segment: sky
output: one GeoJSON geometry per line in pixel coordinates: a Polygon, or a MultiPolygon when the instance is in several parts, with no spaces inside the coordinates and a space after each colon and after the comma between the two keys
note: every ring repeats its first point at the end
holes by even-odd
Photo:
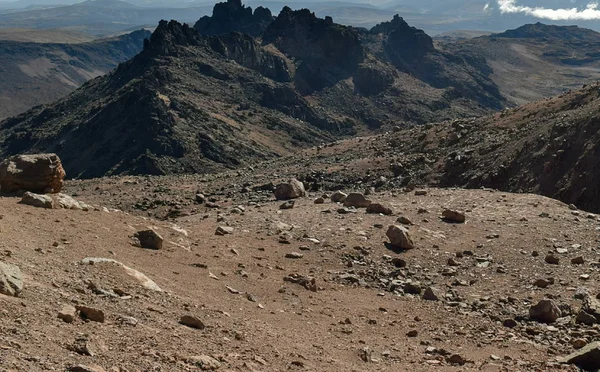
{"type": "Polygon", "coordinates": [[[502,14],[522,14],[531,16],[542,19],[559,21],[560,20],[600,20],[600,8],[598,2],[591,2],[579,5],[574,1],[564,1],[564,6],[559,7],[529,6],[524,4],[518,0],[497,0],[495,4],[492,1],[484,6],[484,10],[491,11],[495,5],[502,14]]]}

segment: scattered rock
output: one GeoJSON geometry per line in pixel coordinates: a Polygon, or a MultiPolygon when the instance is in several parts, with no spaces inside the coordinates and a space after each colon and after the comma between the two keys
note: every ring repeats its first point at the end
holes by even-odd
{"type": "Polygon", "coordinates": [[[427,287],[423,295],[423,300],[432,301],[439,301],[441,297],[442,297],[440,292],[437,288],[433,287],[427,287]]]}
{"type": "Polygon", "coordinates": [[[450,363],[451,364],[462,365],[466,364],[466,360],[461,356],[457,354],[454,354],[446,358],[446,362],[450,363]]]}
{"type": "Polygon", "coordinates": [[[407,266],[407,262],[405,260],[398,257],[396,257],[392,259],[391,262],[395,267],[399,268],[403,268],[407,266]]]}
{"type": "Polygon", "coordinates": [[[425,196],[427,195],[427,191],[425,190],[415,190],[414,195],[417,196],[425,196]]]}
{"type": "Polygon", "coordinates": [[[359,193],[350,193],[345,199],[343,203],[344,207],[366,208],[371,204],[371,201],[367,199],[366,198],[363,194],[359,193]]]}
{"type": "Polygon", "coordinates": [[[234,232],[234,228],[233,227],[225,226],[220,226],[216,228],[215,235],[217,235],[222,236],[231,234],[234,232]]]}
{"type": "Polygon", "coordinates": [[[580,349],[584,347],[588,344],[586,340],[585,339],[577,338],[579,339],[574,339],[570,341],[571,345],[576,349],[580,349]]]}
{"type": "Polygon", "coordinates": [[[503,320],[503,326],[509,328],[513,328],[517,326],[518,324],[515,319],[510,318],[503,320]]]}
{"type": "Polygon", "coordinates": [[[369,347],[365,346],[359,350],[359,356],[362,361],[368,363],[372,362],[372,352],[369,347]]]}
{"type": "Polygon", "coordinates": [[[546,280],[542,279],[538,279],[532,284],[535,286],[541,288],[545,288],[549,286],[550,284],[551,283],[546,280]]]}
{"type": "Polygon", "coordinates": [[[594,325],[597,321],[595,317],[593,315],[589,314],[583,310],[581,310],[577,315],[574,321],[578,324],[584,324],[590,326],[594,325]]]}
{"type": "Polygon", "coordinates": [[[133,237],[137,245],[142,248],[152,249],[157,250],[162,249],[164,239],[158,233],[151,229],[145,230],[136,232],[133,237]]]}
{"type": "Polygon", "coordinates": [[[180,318],[180,322],[179,323],[188,327],[201,330],[205,328],[205,324],[196,316],[189,315],[185,315],[180,318]]]}
{"type": "Polygon", "coordinates": [[[78,365],[70,367],[68,369],[69,372],[105,372],[107,371],[103,368],[99,366],[95,365],[88,365],[90,366],[84,365],[78,365]]]}
{"type": "Polygon", "coordinates": [[[537,304],[530,307],[529,312],[529,317],[534,320],[544,323],[553,323],[561,316],[561,312],[559,307],[555,303],[555,302],[549,299],[541,299],[537,304]]]}
{"type": "Polygon", "coordinates": [[[407,337],[414,338],[412,337],[417,337],[418,335],[418,331],[416,330],[411,330],[407,333],[407,337]]]}
{"type": "Polygon", "coordinates": [[[325,203],[325,199],[322,197],[320,197],[314,200],[314,204],[323,204],[325,203]]]}
{"type": "Polygon", "coordinates": [[[348,195],[340,191],[336,191],[336,192],[332,194],[331,198],[332,202],[344,202],[346,199],[348,195]]]}
{"type": "Polygon", "coordinates": [[[198,367],[202,370],[205,371],[216,370],[220,368],[221,367],[221,363],[217,360],[209,356],[205,355],[202,355],[198,356],[194,356],[189,359],[198,367]]]}
{"type": "Polygon", "coordinates": [[[306,196],[306,192],[303,183],[298,180],[294,178],[290,180],[290,181],[286,183],[282,183],[276,186],[274,193],[276,200],[285,200],[294,199],[306,196]]]}
{"type": "Polygon", "coordinates": [[[97,322],[104,323],[105,319],[105,316],[103,311],[99,309],[94,308],[82,305],[78,305],[74,307],[78,310],[83,318],[88,320],[97,322]]]}
{"type": "Polygon", "coordinates": [[[295,205],[295,201],[291,200],[289,200],[280,205],[279,209],[285,210],[289,209],[293,209],[295,205]]]}
{"type": "Polygon", "coordinates": [[[65,174],[60,158],[55,154],[37,154],[33,155],[16,155],[5,160],[0,163],[0,191],[10,193],[18,191],[29,191],[35,193],[57,193],[61,191],[65,174]]]}
{"type": "Polygon", "coordinates": [[[161,292],[162,290],[154,281],[149,278],[144,274],[136,270],[125,265],[120,262],[113,259],[103,258],[93,258],[89,257],[82,260],[80,264],[89,265],[100,264],[102,263],[115,264],[122,267],[127,275],[131,276],[135,279],[145,288],[154,291],[161,292]]]}
{"type": "Polygon", "coordinates": [[[67,323],[71,323],[75,321],[77,313],[77,309],[71,305],[65,304],[59,312],[57,317],[67,323]]]}
{"type": "Polygon", "coordinates": [[[445,209],[442,214],[442,219],[448,222],[459,223],[464,223],[466,219],[466,217],[464,213],[456,210],[445,209]]]}
{"type": "Polygon", "coordinates": [[[392,209],[385,206],[379,203],[372,203],[367,206],[366,213],[373,214],[375,214],[392,215],[393,213],[392,209]]]}
{"type": "Polygon", "coordinates": [[[58,208],[76,210],[87,210],[85,211],[93,210],[93,208],[85,203],[76,200],[70,196],[62,193],[60,193],[55,196],[54,206],[58,208]]]}
{"type": "Polygon", "coordinates": [[[545,262],[549,264],[555,265],[559,265],[560,260],[559,257],[556,256],[552,254],[548,254],[545,258],[545,262]]]}
{"type": "Polygon", "coordinates": [[[292,253],[288,253],[284,256],[287,258],[294,259],[298,259],[303,258],[304,255],[300,253],[294,252],[290,252],[292,253]]]}
{"type": "Polygon", "coordinates": [[[408,218],[404,216],[399,216],[396,221],[399,223],[406,225],[413,225],[413,222],[408,218]]]}
{"type": "Polygon", "coordinates": [[[595,342],[583,347],[579,350],[569,355],[563,359],[564,363],[571,364],[575,365],[580,368],[587,371],[597,370],[600,369],[600,342],[595,342]]]}
{"type": "Polygon", "coordinates": [[[283,278],[284,281],[300,285],[304,287],[306,289],[314,292],[318,292],[317,291],[316,279],[313,277],[305,277],[301,275],[297,274],[291,274],[283,278]]]}
{"type": "Polygon", "coordinates": [[[576,265],[580,265],[585,263],[585,259],[581,256],[579,256],[572,259],[571,258],[571,263],[576,265]]]}
{"type": "Polygon", "coordinates": [[[5,294],[3,295],[18,297],[23,289],[23,279],[22,274],[18,266],[3,262],[0,262],[0,294],[5,294]]]}
{"type": "Polygon", "coordinates": [[[19,203],[36,207],[50,209],[54,208],[54,202],[51,197],[47,195],[37,194],[30,192],[25,192],[22,197],[21,201],[19,203]]]}
{"type": "Polygon", "coordinates": [[[402,249],[411,249],[415,248],[413,241],[407,229],[401,226],[391,225],[388,229],[386,235],[390,240],[390,244],[394,247],[402,249]]]}

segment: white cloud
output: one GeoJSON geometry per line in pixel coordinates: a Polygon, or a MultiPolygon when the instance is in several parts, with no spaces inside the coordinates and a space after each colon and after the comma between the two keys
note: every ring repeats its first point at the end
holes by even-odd
{"type": "Polygon", "coordinates": [[[488,3],[484,6],[483,11],[486,12],[489,10],[490,6],[490,4],[488,3]]]}
{"type": "Polygon", "coordinates": [[[516,0],[497,0],[499,9],[503,13],[520,13],[532,16],[538,18],[553,20],[600,20],[600,12],[598,3],[594,2],[587,5],[585,9],[573,8],[568,8],[552,9],[540,7],[533,7],[518,5],[516,0]]]}

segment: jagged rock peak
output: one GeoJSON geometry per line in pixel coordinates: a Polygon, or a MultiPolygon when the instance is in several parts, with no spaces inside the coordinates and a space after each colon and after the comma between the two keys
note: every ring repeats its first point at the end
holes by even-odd
{"type": "Polygon", "coordinates": [[[373,34],[385,34],[387,37],[387,42],[389,47],[396,50],[405,60],[411,60],[420,58],[427,53],[434,52],[435,49],[432,38],[423,31],[409,25],[403,18],[396,14],[391,21],[381,23],[372,28],[370,32],[373,34]]]}
{"type": "Polygon", "coordinates": [[[194,27],[201,35],[215,35],[227,33],[233,31],[244,33],[255,37],[260,36],[263,32],[274,19],[270,10],[263,7],[257,7],[253,13],[251,6],[250,8],[242,4],[241,0],[227,0],[227,2],[218,3],[214,6],[212,16],[205,16],[196,22],[194,27]]]}
{"type": "Polygon", "coordinates": [[[176,21],[172,20],[168,22],[165,20],[161,20],[158,26],[152,34],[149,41],[146,39],[144,46],[144,52],[152,52],[163,55],[168,55],[176,53],[176,46],[194,46],[201,45],[203,40],[201,36],[193,29],[186,24],[182,24],[176,21]]]}
{"type": "Polygon", "coordinates": [[[322,89],[350,76],[365,58],[366,52],[360,41],[357,30],[351,27],[335,24],[331,18],[321,19],[307,9],[294,11],[288,7],[284,7],[278,16],[265,31],[262,39],[264,44],[272,44],[285,54],[301,62],[297,70],[295,81],[296,88],[303,94],[308,94],[313,91],[322,89]]]}

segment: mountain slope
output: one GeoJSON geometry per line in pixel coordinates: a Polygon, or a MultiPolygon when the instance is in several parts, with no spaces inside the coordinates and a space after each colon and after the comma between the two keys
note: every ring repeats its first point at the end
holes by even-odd
{"type": "Polygon", "coordinates": [[[208,5],[184,8],[179,8],[164,6],[157,8],[139,7],[120,0],[90,0],[66,6],[53,7],[48,9],[37,9],[0,13],[0,24],[2,28],[23,28],[46,29],[63,28],[87,33],[92,35],[101,36],[113,35],[120,32],[149,25],[154,25],[162,19],[177,19],[183,22],[193,22],[201,15],[206,13],[211,9],[208,5]]]}
{"type": "Polygon", "coordinates": [[[492,70],[490,77],[509,101],[519,104],[559,94],[569,89],[577,88],[584,84],[600,79],[600,33],[575,26],[555,26],[538,23],[527,25],[501,33],[475,38],[454,43],[438,42],[441,49],[455,55],[476,55],[485,60],[492,70]]]}
{"type": "Polygon", "coordinates": [[[600,174],[596,171],[600,159],[600,82],[558,96],[534,102],[486,117],[455,120],[409,128],[374,136],[351,139],[308,151],[300,155],[260,166],[273,170],[282,177],[295,174],[310,184],[331,190],[337,189],[346,184],[357,184],[382,190],[429,185],[445,187],[492,188],[508,192],[535,193],[558,199],[588,211],[600,212],[600,174]],[[312,159],[307,165],[299,159],[312,159]],[[343,168],[336,166],[343,163],[343,168]]]}
{"type": "Polygon", "coordinates": [[[0,154],[47,151],[59,153],[70,177],[90,177],[126,173],[146,173],[152,174],[219,171],[290,153],[296,149],[351,134],[368,133],[371,129],[407,123],[417,123],[489,112],[490,108],[448,89],[435,88],[368,52],[355,29],[335,24],[329,19],[318,19],[311,12],[285,9],[266,31],[262,44],[250,36],[234,33],[215,36],[202,36],[190,27],[174,22],[161,22],[140,54],[108,75],[91,81],[65,99],[0,123],[0,154]]]}
{"type": "Polygon", "coordinates": [[[24,42],[5,40],[0,40],[0,85],[2,89],[0,93],[0,118],[4,118],[21,113],[34,106],[51,102],[68,94],[89,79],[102,75],[113,68],[119,63],[127,60],[139,52],[143,46],[143,40],[151,34],[147,31],[137,31],[132,33],[113,38],[97,40],[84,43],[68,44],[24,42]]]}

